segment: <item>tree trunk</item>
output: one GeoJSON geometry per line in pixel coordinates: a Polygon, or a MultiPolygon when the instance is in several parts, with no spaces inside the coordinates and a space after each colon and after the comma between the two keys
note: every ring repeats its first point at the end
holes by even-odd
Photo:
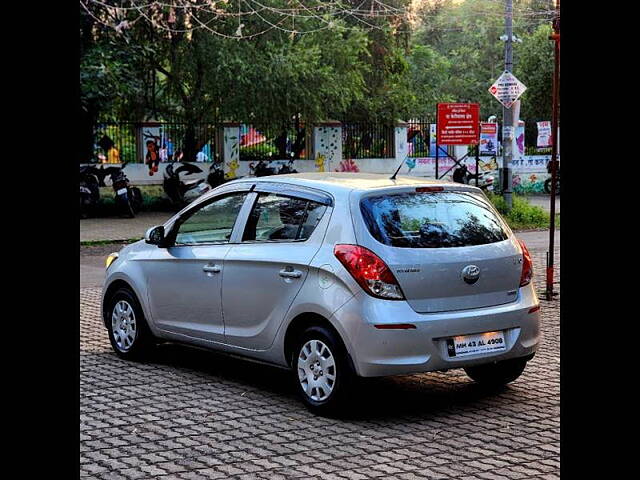
{"type": "Polygon", "coordinates": [[[93,105],[89,105],[87,110],[86,110],[80,106],[79,111],[79,119],[78,132],[79,136],[78,141],[78,157],[79,163],[88,163],[93,159],[94,151],[94,129],[97,121],[98,113],[93,105]]]}

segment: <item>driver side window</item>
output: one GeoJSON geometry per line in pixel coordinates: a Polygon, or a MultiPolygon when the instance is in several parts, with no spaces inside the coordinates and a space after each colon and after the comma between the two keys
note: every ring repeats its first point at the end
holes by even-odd
{"type": "Polygon", "coordinates": [[[228,243],[233,229],[236,218],[245,200],[247,193],[244,192],[240,193],[234,193],[217,199],[199,208],[186,219],[179,227],[176,236],[175,245],[192,245],[218,243],[228,243]]]}

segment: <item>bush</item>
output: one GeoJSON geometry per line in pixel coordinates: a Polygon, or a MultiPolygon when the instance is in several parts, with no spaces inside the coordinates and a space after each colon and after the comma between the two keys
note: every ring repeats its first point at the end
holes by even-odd
{"type": "MultiPolygon", "coordinates": [[[[523,229],[548,228],[550,217],[549,213],[537,206],[530,205],[524,197],[513,195],[513,205],[511,211],[507,213],[506,204],[502,196],[489,193],[487,195],[493,204],[507,222],[512,229],[523,229]]],[[[559,228],[559,216],[557,216],[556,224],[559,228]]]]}

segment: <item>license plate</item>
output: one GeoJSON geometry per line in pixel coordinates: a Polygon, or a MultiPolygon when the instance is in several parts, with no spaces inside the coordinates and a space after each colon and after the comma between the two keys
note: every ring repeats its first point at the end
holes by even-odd
{"type": "Polygon", "coordinates": [[[462,357],[471,355],[501,351],[506,349],[506,345],[504,335],[504,331],[493,331],[470,335],[463,335],[454,337],[447,339],[447,349],[450,357],[462,357]]]}
{"type": "Polygon", "coordinates": [[[127,189],[125,188],[123,188],[116,191],[117,195],[123,195],[127,193],[127,189]]]}

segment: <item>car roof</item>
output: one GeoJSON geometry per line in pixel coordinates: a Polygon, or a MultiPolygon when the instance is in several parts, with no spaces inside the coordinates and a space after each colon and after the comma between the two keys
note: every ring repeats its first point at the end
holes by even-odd
{"type": "Polygon", "coordinates": [[[390,174],[339,172],[311,172],[307,173],[289,174],[237,179],[237,182],[248,181],[259,183],[264,182],[275,182],[317,188],[332,193],[342,193],[347,191],[358,190],[364,191],[381,188],[424,185],[463,186],[460,184],[447,181],[429,179],[420,177],[406,176],[397,176],[395,180],[390,180],[390,174]]]}

